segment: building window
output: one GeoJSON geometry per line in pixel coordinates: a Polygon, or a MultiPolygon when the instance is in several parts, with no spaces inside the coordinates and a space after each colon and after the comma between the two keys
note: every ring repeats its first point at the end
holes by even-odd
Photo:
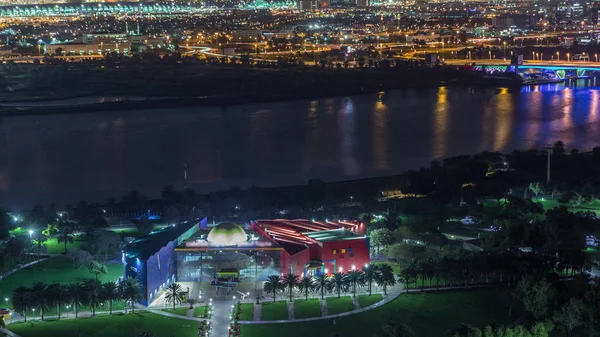
{"type": "Polygon", "coordinates": [[[355,256],[353,255],[355,254],[351,253],[349,255],[351,258],[355,256]]]}
{"type": "Polygon", "coordinates": [[[343,254],[346,253],[346,249],[341,249],[341,253],[343,254]]]}
{"type": "Polygon", "coordinates": [[[350,248],[352,247],[348,248],[348,252],[352,252],[352,248],[350,248]]]}
{"type": "Polygon", "coordinates": [[[333,254],[337,254],[337,250],[335,249],[333,249],[333,254]]]}

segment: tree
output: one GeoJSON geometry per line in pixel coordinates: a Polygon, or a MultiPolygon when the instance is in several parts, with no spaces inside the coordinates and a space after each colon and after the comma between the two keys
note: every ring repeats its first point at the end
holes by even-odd
{"type": "Polygon", "coordinates": [[[348,277],[347,275],[340,272],[335,272],[337,273],[333,273],[331,277],[332,283],[336,290],[339,299],[341,296],[341,291],[346,291],[348,286],[348,277]]]}
{"type": "Polygon", "coordinates": [[[363,267],[363,271],[362,275],[363,279],[363,283],[368,286],[368,295],[371,296],[372,294],[372,285],[378,271],[378,265],[366,265],[363,267]]]}
{"type": "Polygon", "coordinates": [[[124,300],[131,302],[131,307],[133,313],[134,311],[135,302],[141,300],[140,285],[136,279],[131,277],[127,277],[120,285],[120,291],[124,300]]]}
{"type": "Polygon", "coordinates": [[[302,278],[298,284],[299,290],[305,294],[305,300],[308,300],[308,293],[314,289],[314,282],[313,277],[309,276],[307,277],[302,278]]]}
{"type": "Polygon", "coordinates": [[[136,224],[135,224],[137,229],[142,236],[147,235],[153,230],[154,226],[154,225],[147,216],[142,216],[136,224]]]}
{"type": "Polygon", "coordinates": [[[40,310],[41,320],[44,320],[44,313],[47,308],[47,304],[48,296],[46,292],[46,285],[41,282],[35,282],[30,290],[31,295],[30,300],[31,306],[36,308],[40,310]]]}
{"type": "Polygon", "coordinates": [[[89,306],[92,310],[92,316],[95,316],[95,311],[96,307],[100,304],[102,296],[102,284],[96,279],[87,279],[83,285],[84,289],[89,306]]]}
{"type": "Polygon", "coordinates": [[[98,280],[98,275],[102,274],[103,275],[107,274],[108,270],[107,271],[107,266],[96,261],[92,261],[88,264],[88,268],[89,272],[95,275],[95,279],[98,280]]]}
{"type": "Polygon", "coordinates": [[[288,288],[289,293],[290,303],[293,299],[293,291],[298,285],[300,280],[298,275],[296,275],[292,273],[289,273],[283,277],[282,282],[283,286],[288,288]]]}
{"type": "Polygon", "coordinates": [[[276,300],[276,295],[278,291],[282,291],[285,287],[282,282],[280,276],[276,275],[270,275],[267,279],[264,284],[264,291],[268,294],[273,294],[273,301],[275,304],[276,300]]]}
{"type": "Polygon", "coordinates": [[[76,319],[78,316],[78,311],[79,307],[85,298],[86,292],[82,284],[80,283],[71,283],[66,286],[66,291],[69,295],[69,301],[73,306],[76,319]]]}
{"type": "Polygon", "coordinates": [[[377,247],[377,253],[379,253],[380,246],[385,247],[393,243],[394,239],[394,232],[386,228],[380,228],[374,230],[370,232],[370,239],[374,247],[377,247]]]}
{"type": "Polygon", "coordinates": [[[541,192],[542,190],[542,188],[539,182],[529,183],[528,189],[535,195],[536,199],[541,192]]]}
{"type": "Polygon", "coordinates": [[[63,243],[64,245],[64,253],[68,252],[67,248],[67,244],[69,243],[73,243],[74,239],[73,238],[73,226],[70,224],[66,222],[60,222],[57,227],[56,230],[57,237],[58,243],[63,243]]]}
{"type": "Polygon", "coordinates": [[[77,268],[78,269],[85,265],[85,266],[89,266],[90,262],[92,262],[93,258],[90,254],[90,253],[84,250],[75,250],[68,253],[68,257],[73,261],[73,268],[77,268]]]}
{"type": "Polygon", "coordinates": [[[365,283],[364,282],[363,275],[362,271],[354,270],[350,270],[347,274],[348,283],[352,286],[352,290],[354,298],[356,295],[357,285],[362,287],[365,283]]]}
{"type": "Polygon", "coordinates": [[[116,232],[110,231],[99,231],[91,235],[91,240],[86,244],[86,248],[97,260],[102,255],[104,260],[109,259],[110,254],[112,258],[120,250],[121,246],[121,240],[119,236],[116,232]]]}
{"type": "Polygon", "coordinates": [[[568,336],[571,336],[573,329],[582,326],[584,323],[584,317],[586,310],[585,304],[582,299],[576,298],[571,298],[570,301],[565,304],[556,312],[555,311],[554,320],[562,329],[566,331],[568,336]]]}
{"type": "Polygon", "coordinates": [[[20,313],[24,317],[24,321],[27,322],[27,312],[30,306],[31,290],[28,288],[22,286],[13,290],[11,297],[11,302],[13,307],[15,311],[20,313]]]}
{"type": "Polygon", "coordinates": [[[47,286],[48,305],[55,305],[57,314],[59,321],[61,318],[61,307],[65,302],[68,297],[68,295],[65,290],[62,284],[57,283],[53,283],[47,286]]]}
{"type": "Polygon", "coordinates": [[[532,283],[529,279],[522,278],[517,285],[517,295],[522,301],[526,311],[532,314],[533,317],[537,320],[542,320],[547,317],[549,310],[549,300],[553,297],[555,292],[550,283],[544,279],[541,280],[536,283],[532,283]]]}
{"type": "Polygon", "coordinates": [[[394,286],[396,283],[395,276],[394,276],[392,267],[386,264],[383,264],[379,266],[379,273],[375,274],[377,275],[376,282],[383,287],[384,295],[388,294],[387,293],[387,287],[390,286],[394,286]]]}
{"type": "Polygon", "coordinates": [[[405,259],[409,259],[413,256],[411,248],[409,245],[402,243],[397,243],[388,247],[385,252],[385,255],[389,258],[396,261],[399,265],[401,260],[405,259]]]}
{"type": "Polygon", "coordinates": [[[114,300],[118,300],[119,299],[121,295],[119,292],[118,285],[114,282],[106,282],[102,284],[102,296],[104,300],[108,300],[109,304],[109,314],[112,315],[112,305],[114,300]]]}
{"type": "Polygon", "coordinates": [[[321,293],[321,298],[323,301],[325,292],[327,292],[331,291],[332,287],[331,278],[328,276],[324,274],[319,274],[321,275],[318,275],[313,278],[314,282],[314,285],[315,289],[321,293]]]}
{"type": "Polygon", "coordinates": [[[386,337],[414,337],[415,333],[411,330],[409,326],[405,324],[399,324],[395,322],[391,322],[381,327],[381,333],[377,336],[386,337]]]}
{"type": "Polygon", "coordinates": [[[165,295],[165,299],[167,303],[172,304],[174,310],[176,305],[182,304],[184,301],[186,292],[185,294],[181,285],[177,283],[172,283],[168,286],[167,286],[165,295]]]}
{"type": "Polygon", "coordinates": [[[548,337],[550,332],[546,325],[542,322],[537,322],[532,326],[530,330],[532,337],[548,337]]]}

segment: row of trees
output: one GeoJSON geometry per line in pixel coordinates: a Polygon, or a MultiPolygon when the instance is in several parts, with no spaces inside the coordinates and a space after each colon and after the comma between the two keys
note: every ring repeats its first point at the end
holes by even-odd
{"type": "Polygon", "coordinates": [[[133,312],[135,303],[141,299],[140,290],[140,286],[136,279],[132,278],[128,278],[119,283],[113,282],[108,282],[102,283],[95,279],[89,279],[79,283],[73,283],[64,285],[59,283],[46,284],[38,282],[29,287],[19,287],[14,290],[11,297],[11,302],[15,311],[19,313],[23,316],[25,321],[27,321],[27,315],[29,310],[39,311],[42,321],[45,314],[50,308],[54,307],[59,320],[61,317],[61,307],[65,305],[73,307],[75,317],[77,317],[81,306],[86,306],[95,316],[96,309],[103,303],[108,302],[109,311],[112,315],[113,306],[113,302],[121,300],[131,303],[131,308],[133,312]]]}
{"type": "Polygon", "coordinates": [[[362,270],[352,270],[346,273],[337,272],[330,274],[322,274],[314,276],[309,276],[301,278],[297,275],[290,273],[281,277],[277,275],[273,275],[269,276],[264,284],[264,291],[268,294],[272,294],[273,298],[273,302],[275,302],[277,293],[287,291],[291,302],[293,300],[294,290],[297,289],[304,295],[306,300],[311,292],[319,292],[323,300],[326,293],[336,292],[339,299],[341,292],[351,291],[354,297],[358,287],[367,287],[368,294],[371,295],[373,284],[381,286],[385,294],[388,286],[394,286],[396,282],[392,269],[389,265],[385,264],[366,265],[362,270]]]}

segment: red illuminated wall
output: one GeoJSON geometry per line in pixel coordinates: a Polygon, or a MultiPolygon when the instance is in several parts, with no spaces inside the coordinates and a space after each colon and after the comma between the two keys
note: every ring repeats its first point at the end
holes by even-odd
{"type": "Polygon", "coordinates": [[[322,259],[325,263],[325,268],[327,268],[329,273],[338,272],[341,266],[344,273],[352,269],[352,265],[358,270],[362,269],[364,265],[370,263],[370,258],[367,243],[367,239],[363,238],[359,238],[357,239],[326,242],[323,244],[322,253],[322,259]],[[329,262],[330,260],[334,260],[337,269],[333,270],[334,266],[334,262],[329,262]],[[345,253],[341,253],[344,248],[345,253]]]}
{"type": "Polygon", "coordinates": [[[307,248],[296,254],[291,257],[285,250],[281,251],[280,268],[280,273],[284,275],[290,273],[290,267],[294,274],[301,276],[303,273],[305,264],[310,261],[310,250],[311,249],[307,248]]]}

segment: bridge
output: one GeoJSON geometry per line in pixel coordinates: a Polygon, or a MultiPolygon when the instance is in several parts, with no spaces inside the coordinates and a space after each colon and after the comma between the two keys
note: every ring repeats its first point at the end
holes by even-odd
{"type": "MultiPolygon", "coordinates": [[[[600,62],[568,61],[538,61],[532,60],[530,61],[526,61],[521,65],[519,65],[519,72],[549,72],[554,73],[560,78],[564,78],[569,74],[577,75],[575,77],[584,77],[589,75],[594,72],[600,72],[600,62]]],[[[475,69],[481,70],[484,69],[489,72],[504,72],[512,69],[513,68],[508,61],[500,60],[447,60],[447,64],[458,65],[464,65],[469,63],[474,64],[475,69]]]]}

